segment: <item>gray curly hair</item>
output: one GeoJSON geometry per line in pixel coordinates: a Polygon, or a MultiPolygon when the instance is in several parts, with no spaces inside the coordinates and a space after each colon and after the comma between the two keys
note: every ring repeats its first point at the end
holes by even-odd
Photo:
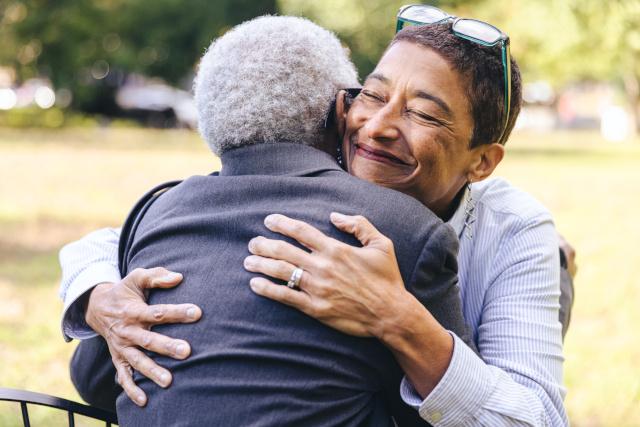
{"type": "Polygon", "coordinates": [[[357,71],[335,35],[306,19],[295,17],[264,16],[240,24],[212,43],[202,58],[194,85],[195,99],[198,111],[199,132],[217,156],[232,148],[259,143],[291,142],[314,146],[320,144],[323,138],[323,124],[338,89],[358,86],[357,71]]]}

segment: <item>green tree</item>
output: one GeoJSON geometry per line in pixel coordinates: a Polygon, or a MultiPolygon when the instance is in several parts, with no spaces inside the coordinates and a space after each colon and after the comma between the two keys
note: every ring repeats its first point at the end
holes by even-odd
{"type": "MultiPolygon", "coordinates": [[[[322,26],[335,32],[351,51],[352,59],[356,65],[361,76],[365,76],[372,71],[384,50],[394,36],[395,26],[395,18],[400,6],[411,2],[402,3],[397,1],[381,0],[327,0],[320,2],[305,0],[279,0],[278,5],[281,13],[307,17],[322,26]]],[[[439,1],[430,1],[429,4],[449,10],[455,10],[463,5],[472,3],[478,4],[484,1],[458,0],[443,0],[439,1]]]]}
{"type": "Polygon", "coordinates": [[[136,72],[149,76],[162,78],[175,85],[191,72],[198,59],[213,38],[217,37],[232,26],[255,16],[276,12],[275,0],[191,0],[187,2],[180,0],[13,0],[0,2],[0,34],[8,44],[0,56],[0,64],[14,68],[21,80],[38,76],[47,76],[57,88],[70,88],[74,95],[74,107],[84,111],[115,114],[114,91],[127,73],[136,72]]]}
{"type": "MultiPolygon", "coordinates": [[[[589,80],[614,82],[621,88],[635,117],[637,129],[640,133],[640,0],[537,0],[495,0],[465,1],[428,1],[458,16],[474,17],[492,23],[511,36],[512,53],[517,59],[526,81],[545,80],[560,88],[569,83],[589,80]]],[[[369,73],[393,35],[395,14],[402,3],[382,0],[328,0],[321,2],[302,0],[279,0],[279,6],[283,13],[303,15],[336,32],[352,51],[352,56],[362,76],[369,73]]]]}
{"type": "Polygon", "coordinates": [[[506,1],[488,0],[473,9],[474,15],[493,22],[510,35],[512,42],[512,52],[518,60],[526,80],[544,79],[559,87],[572,82],[587,81],[608,81],[618,85],[626,96],[630,109],[633,113],[638,131],[640,131],[640,55],[640,0],[615,0],[609,1],[587,0],[552,0],[538,1],[518,0],[506,1]]]}
{"type": "Polygon", "coordinates": [[[583,50],[592,49],[592,61],[602,63],[607,76],[621,82],[634,118],[637,132],[640,134],[640,0],[620,0],[603,3],[582,1],[576,1],[573,9],[583,30],[583,50]],[[583,13],[586,5],[591,13],[583,13]]]}

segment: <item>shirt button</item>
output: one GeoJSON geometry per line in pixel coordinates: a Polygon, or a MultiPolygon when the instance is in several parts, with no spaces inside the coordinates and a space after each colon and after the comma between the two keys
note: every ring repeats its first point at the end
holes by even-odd
{"type": "Polygon", "coordinates": [[[441,421],[443,417],[442,413],[438,411],[431,413],[430,416],[431,420],[430,421],[434,423],[437,423],[441,421]]]}

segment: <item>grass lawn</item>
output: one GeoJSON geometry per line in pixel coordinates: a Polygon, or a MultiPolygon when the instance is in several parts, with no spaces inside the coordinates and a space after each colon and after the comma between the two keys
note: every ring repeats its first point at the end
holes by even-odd
{"type": "MultiPolygon", "coordinates": [[[[59,319],[62,306],[56,294],[60,274],[56,254],[62,245],[96,228],[120,224],[131,206],[143,192],[161,181],[210,172],[219,168],[219,161],[211,155],[196,135],[190,132],[119,129],[93,129],[54,131],[0,131],[0,386],[27,389],[79,400],[68,377],[68,363],[75,344],[65,344],[61,337],[59,319]]],[[[640,205],[640,144],[606,144],[594,133],[554,133],[549,134],[517,134],[509,144],[507,157],[496,173],[534,195],[553,212],[558,228],[577,248],[579,270],[576,284],[577,293],[572,322],[565,344],[565,382],[568,389],[566,403],[573,426],[640,426],[640,338],[636,330],[640,322],[640,288],[638,280],[640,276],[640,225],[637,218],[640,205]]],[[[65,425],[65,416],[43,408],[31,414],[35,425],[65,425]]],[[[0,425],[19,425],[16,406],[0,403],[0,425]]]]}

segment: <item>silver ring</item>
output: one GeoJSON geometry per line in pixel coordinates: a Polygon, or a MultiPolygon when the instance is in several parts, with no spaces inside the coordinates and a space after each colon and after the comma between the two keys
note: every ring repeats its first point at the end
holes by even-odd
{"type": "Polygon", "coordinates": [[[303,274],[304,270],[298,267],[294,269],[288,282],[287,285],[290,289],[298,290],[300,281],[303,274]]]}

